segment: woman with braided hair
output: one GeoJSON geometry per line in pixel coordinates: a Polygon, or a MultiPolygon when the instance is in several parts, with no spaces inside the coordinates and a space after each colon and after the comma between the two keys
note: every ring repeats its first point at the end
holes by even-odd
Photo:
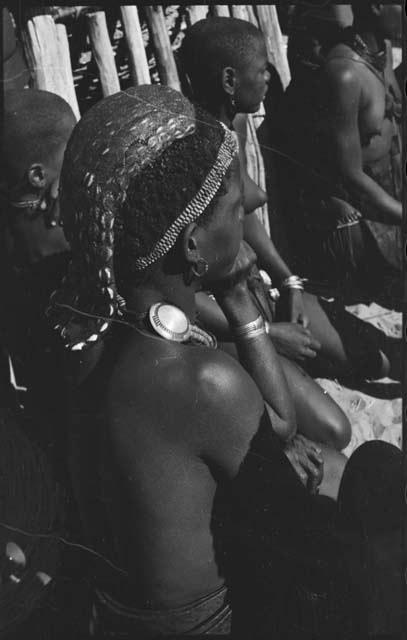
{"type": "MultiPolygon", "coordinates": [[[[67,147],[61,177],[61,211],[73,255],[66,280],[52,297],[48,316],[67,349],[72,395],[69,457],[71,472],[87,542],[113,564],[109,572],[96,565],[90,632],[96,638],[146,638],[230,634],[232,610],[243,630],[249,620],[253,626],[243,637],[257,637],[255,630],[280,631],[307,620],[298,616],[301,593],[319,590],[321,607],[315,610],[328,628],[326,599],[344,628],[356,629],[352,606],[354,594],[342,564],[343,550],[325,527],[326,513],[349,509],[347,486],[361,469],[360,487],[373,450],[383,459],[394,458],[386,488],[387,505],[398,501],[398,451],[383,443],[368,443],[348,463],[340,453],[320,448],[296,433],[295,415],[279,360],[247,288],[247,278],[256,257],[242,239],[243,208],[240,170],[235,139],[227,128],[168,86],[145,85],[112,95],[92,107],[76,126],[67,147]],[[216,339],[196,323],[195,294],[210,285],[235,334],[240,363],[216,348],[216,339]],[[242,579],[251,567],[250,588],[242,611],[248,618],[239,620],[242,579]],[[318,556],[322,572],[304,566],[304,559],[318,556]],[[332,584],[337,585],[341,600],[332,604],[332,584]],[[289,607],[293,616],[279,615],[289,607]],[[323,502],[315,497],[318,484],[323,502]]],[[[380,488],[372,483],[369,516],[380,508],[380,488]]],[[[354,537],[362,535],[355,524],[354,537]]]]}

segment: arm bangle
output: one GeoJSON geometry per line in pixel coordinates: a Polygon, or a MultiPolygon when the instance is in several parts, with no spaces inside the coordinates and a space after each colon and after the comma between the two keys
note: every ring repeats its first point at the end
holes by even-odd
{"type": "Polygon", "coordinates": [[[266,333],[266,327],[263,318],[259,315],[257,319],[244,325],[237,326],[233,330],[234,338],[251,339],[266,333]]]}
{"type": "Polygon", "coordinates": [[[305,279],[300,277],[296,275],[291,275],[283,280],[280,286],[281,291],[282,290],[291,289],[297,289],[303,291],[304,291],[304,285],[305,279]]]}

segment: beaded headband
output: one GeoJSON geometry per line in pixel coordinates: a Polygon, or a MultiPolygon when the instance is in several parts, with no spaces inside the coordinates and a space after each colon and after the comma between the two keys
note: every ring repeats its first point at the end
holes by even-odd
{"type": "MultiPolygon", "coordinates": [[[[81,350],[94,343],[106,332],[118,310],[120,297],[117,292],[113,262],[115,239],[122,223],[120,213],[130,181],[146,167],[152,164],[176,140],[192,135],[196,130],[195,108],[185,97],[170,88],[159,85],[143,85],[105,98],[89,110],[78,123],[67,146],[61,178],[61,209],[65,232],[71,245],[73,256],[67,274],[60,287],[52,296],[47,313],[54,327],[71,350],[81,350]]],[[[219,147],[217,156],[200,188],[181,213],[147,255],[134,257],[132,268],[139,271],[151,265],[170,250],[183,228],[202,214],[216,194],[237,150],[236,143],[230,131],[223,126],[223,139],[219,147]]]]}

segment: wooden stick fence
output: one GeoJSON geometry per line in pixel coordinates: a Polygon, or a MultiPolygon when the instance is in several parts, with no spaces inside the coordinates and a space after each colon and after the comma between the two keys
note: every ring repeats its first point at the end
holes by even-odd
{"type": "MultiPolygon", "coordinates": [[[[38,15],[29,19],[23,30],[23,42],[33,79],[33,87],[58,93],[70,104],[76,116],[80,117],[78,102],[74,86],[66,27],[62,22],[55,22],[52,15],[38,15]]],[[[191,24],[210,15],[241,18],[260,28],[265,37],[268,57],[280,75],[284,88],[288,85],[290,78],[288,63],[275,5],[186,5],[187,23],[191,24]]],[[[98,69],[103,96],[120,91],[120,81],[104,11],[81,6],[53,12],[55,19],[60,20],[70,16],[85,13],[92,52],[98,69]]],[[[144,6],[144,12],[158,71],[160,82],[179,90],[181,85],[162,6],[144,6]]],[[[136,85],[152,82],[137,5],[120,6],[121,19],[128,48],[128,60],[132,83],[136,85]]],[[[256,133],[256,129],[264,116],[264,109],[246,118],[246,134],[245,147],[248,173],[264,191],[266,187],[264,164],[256,133]]],[[[267,204],[256,212],[269,232],[267,204]]]]}
{"type": "Polygon", "coordinates": [[[135,6],[121,6],[121,14],[129,51],[129,63],[131,70],[132,78],[134,85],[147,84],[151,83],[150,74],[148,64],[137,7],[135,6]]]}

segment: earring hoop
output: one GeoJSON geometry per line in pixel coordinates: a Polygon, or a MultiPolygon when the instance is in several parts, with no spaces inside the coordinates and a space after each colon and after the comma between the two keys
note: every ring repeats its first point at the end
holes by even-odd
{"type": "Polygon", "coordinates": [[[199,258],[196,263],[192,264],[190,269],[192,274],[197,278],[201,278],[205,276],[208,271],[209,266],[206,260],[202,258],[199,258]]]}

